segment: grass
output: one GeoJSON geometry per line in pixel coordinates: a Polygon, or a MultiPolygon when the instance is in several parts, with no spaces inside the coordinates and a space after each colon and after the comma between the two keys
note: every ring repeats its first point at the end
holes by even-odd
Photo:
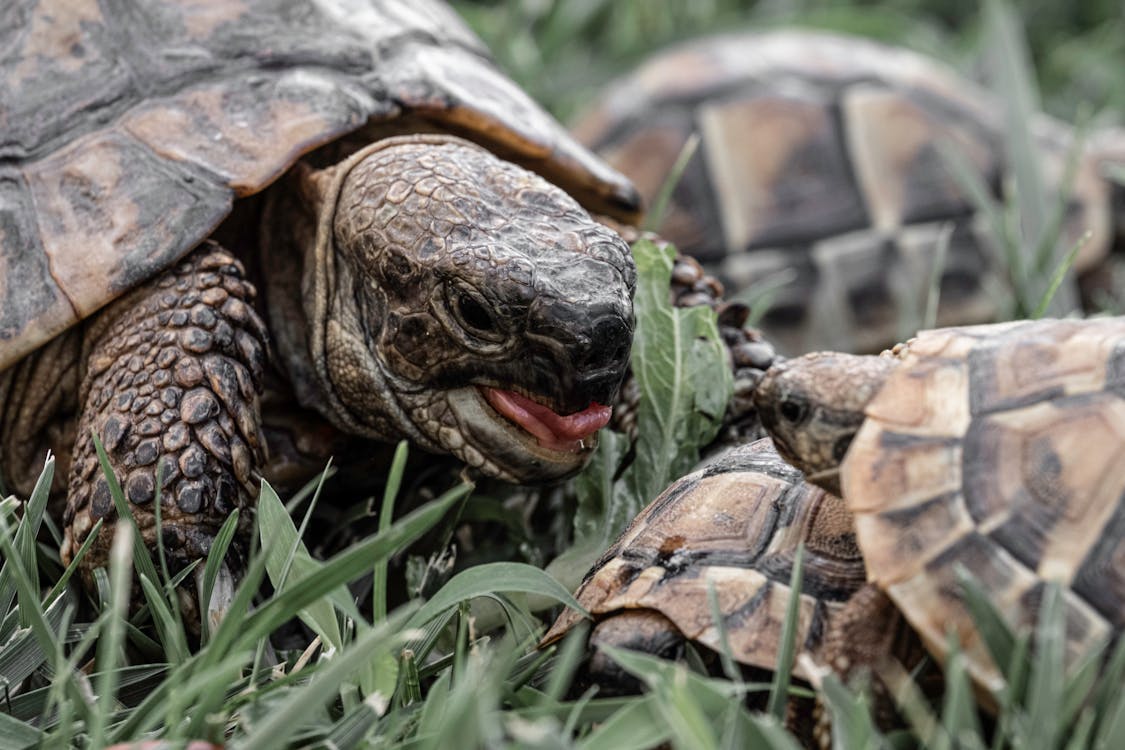
{"type": "MultiPolygon", "coordinates": [[[[619,698],[571,691],[585,647],[583,628],[547,651],[535,650],[547,606],[578,606],[569,592],[590,563],[651,497],[690,466],[712,435],[730,387],[712,315],[671,309],[664,302],[671,262],[666,250],[643,242],[635,248],[640,274],[634,363],[642,391],[638,442],[607,433],[591,465],[547,512],[574,522],[525,533],[510,521],[508,500],[462,483],[423,503],[411,492],[404,445],[396,452],[380,503],[360,501],[376,517],[375,532],[318,560],[306,530],[335,487],[328,471],[287,505],[264,483],[240,585],[225,595],[225,616],[195,634],[183,621],[177,584],[196,582],[203,602],[225,587],[221,561],[240,521],[229,518],[207,560],[175,575],[146,552],[130,522],[117,524],[110,560],[91,598],[57,557],[58,534],[45,513],[55,462],[48,458],[36,488],[26,500],[0,499],[0,749],[86,747],[151,738],[221,742],[230,747],[640,749],[665,743],[684,748],[794,748],[797,742],[783,727],[796,607],[788,610],[784,653],[770,685],[747,684],[728,653],[721,653],[722,678],[642,654],[613,650],[610,655],[648,687],[643,695],[619,698]],[[509,560],[424,558],[417,540],[435,537],[443,553],[458,528],[499,520],[515,541],[496,546],[548,567],[509,560]],[[765,691],[767,711],[749,711],[742,700],[750,691],[765,691]],[[145,606],[129,610],[135,584],[145,606]],[[290,513],[309,501],[299,521],[290,513]]],[[[1021,17],[1030,43],[1025,56],[1013,14],[996,2],[980,17],[975,3],[897,0],[848,4],[807,2],[518,0],[457,4],[520,82],[563,117],[575,112],[600,84],[659,44],[714,29],[804,22],[909,43],[972,71],[975,49],[999,49],[1011,124],[1019,130],[1040,86],[1047,109],[1070,117],[1082,102],[1125,108],[1125,22],[1116,3],[1028,4],[1021,17]]],[[[884,734],[871,719],[869,696],[826,675],[819,684],[841,748],[1112,748],[1125,746],[1125,644],[1104,644],[1062,669],[1063,618],[1057,590],[1044,596],[1038,628],[1012,630],[968,574],[961,583],[983,639],[1005,677],[995,718],[979,716],[956,642],[945,667],[947,690],[936,706],[923,699],[908,674],[883,674],[909,729],[884,734]]],[[[1067,273],[1074,252],[1057,244],[1061,197],[1045,195],[1033,152],[1017,131],[1010,144],[1017,174],[1003,202],[976,189],[1015,287],[1012,314],[1041,314],[1072,283],[1067,273]]],[[[921,316],[932,318],[937,296],[934,284],[921,316]]],[[[120,509],[125,501],[110,472],[111,492],[120,509]]],[[[974,177],[962,169],[961,180],[972,190],[974,177]]]]}

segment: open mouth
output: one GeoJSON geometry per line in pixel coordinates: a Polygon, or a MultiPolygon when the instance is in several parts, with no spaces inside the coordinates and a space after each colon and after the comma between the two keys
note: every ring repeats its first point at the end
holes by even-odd
{"type": "Polygon", "coordinates": [[[612,407],[593,403],[583,410],[567,415],[560,415],[548,407],[512,391],[489,387],[480,387],[490,406],[509,421],[518,426],[535,437],[541,447],[554,451],[576,453],[588,447],[590,438],[611,420],[612,407]]]}

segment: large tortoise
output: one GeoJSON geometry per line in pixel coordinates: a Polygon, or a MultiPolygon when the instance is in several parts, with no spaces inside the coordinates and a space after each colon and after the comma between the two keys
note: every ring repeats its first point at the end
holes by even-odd
{"type": "MultiPolygon", "coordinates": [[[[778,663],[782,627],[792,590],[789,586],[798,545],[805,544],[796,651],[819,658],[834,617],[865,581],[864,563],[856,544],[851,516],[838,498],[810,484],[777,454],[769,438],[731,448],[708,462],[705,467],[674,482],[645,508],[588,572],[575,596],[597,621],[589,639],[592,648],[607,644],[671,657],[680,655],[687,640],[721,652],[720,629],[714,619],[708,591],[713,588],[732,658],[749,667],[771,671],[778,663]]],[[[586,675],[609,691],[633,687],[610,657],[595,649],[586,675]]],[[[544,645],[557,641],[583,618],[570,608],[559,617],[542,640],[544,645]]]]}
{"type": "MultiPolygon", "coordinates": [[[[773,366],[754,394],[760,416],[782,456],[804,471],[808,480],[843,496],[855,519],[857,539],[872,586],[885,592],[936,655],[944,655],[948,628],[956,632],[977,683],[992,691],[1003,683],[967,611],[957,573],[961,565],[977,579],[1013,626],[1033,625],[1047,581],[1060,581],[1064,590],[1067,663],[1072,664],[1096,643],[1118,638],[1125,629],[1125,377],[1125,317],[1082,320],[1041,320],[927,331],[883,357],[819,352],[773,366]]],[[[862,626],[872,613],[860,610],[848,614],[850,637],[834,655],[847,668],[873,635],[862,626]]]]}
{"type": "MultiPolygon", "coordinates": [[[[653,201],[690,134],[698,132],[702,141],[673,192],[659,232],[715,271],[732,292],[781,274],[793,274],[777,292],[760,325],[767,338],[788,356],[818,349],[876,352],[901,338],[900,321],[920,321],[933,266],[933,251],[947,223],[952,228],[940,282],[939,324],[950,326],[996,320],[998,271],[987,237],[987,224],[957,182],[939,145],[948,139],[998,194],[1006,171],[1004,139],[1008,137],[1001,106],[995,97],[939,62],[910,51],[852,37],[821,32],[786,30],[710,37],[672,48],[607,88],[597,105],[576,123],[574,134],[634,181],[646,200],[653,201]]],[[[1079,273],[1091,269],[1115,246],[1125,245],[1125,188],[1100,173],[1106,163],[1125,164],[1125,131],[1093,133],[1078,163],[1062,239],[1067,248],[1087,230],[1092,232],[1074,264],[1079,273]]],[[[1044,117],[1034,123],[1035,143],[1046,163],[1048,182],[1060,190],[1073,138],[1072,130],[1044,117]]],[[[1104,282],[1103,275],[1088,276],[1090,286],[1104,282]]]]}
{"type": "MultiPolygon", "coordinates": [[[[110,13],[96,0],[16,1],[1,9],[0,100],[4,102],[0,168],[0,461],[7,487],[27,493],[48,448],[56,453],[68,496],[63,560],[73,555],[97,519],[114,514],[90,434],[100,437],[148,543],[159,533],[177,565],[204,554],[226,513],[251,501],[266,457],[259,404],[270,338],[277,370],[298,401],[346,433],[385,440],[407,438],[428,451],[449,452],[482,473],[512,481],[547,481],[571,475],[587,461],[625,372],[633,325],[631,302],[635,273],[627,245],[586,210],[630,221],[638,205],[631,184],[576,143],[497,69],[479,42],[447,7],[433,0],[340,2],[190,0],[134,3],[110,13]],[[163,529],[154,529],[153,499],[158,466],[163,475],[163,529]]],[[[83,562],[86,572],[106,560],[108,528],[83,562]]]]}

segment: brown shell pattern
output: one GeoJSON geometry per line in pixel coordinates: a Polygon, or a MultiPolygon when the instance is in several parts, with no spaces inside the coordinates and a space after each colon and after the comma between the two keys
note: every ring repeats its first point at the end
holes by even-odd
{"type": "MultiPolygon", "coordinates": [[[[946,223],[954,226],[941,280],[940,326],[995,320],[997,312],[989,285],[997,281],[987,245],[985,226],[952,173],[939,145],[948,140],[996,191],[1001,183],[1004,130],[1000,104],[988,93],[939,62],[909,51],[851,37],[818,32],[790,30],[711,37],[668,50],[609,88],[594,110],[576,124],[575,134],[633,180],[651,203],[689,136],[696,131],[702,140],[675,190],[659,231],[682,250],[712,265],[728,289],[741,289],[779,272],[793,276],[777,293],[760,326],[785,355],[817,350],[877,351],[900,337],[898,321],[918,318],[932,268],[932,252],[946,223]]],[[[1088,228],[1093,233],[1076,264],[1081,271],[1106,253],[1113,240],[1110,189],[1091,158],[1080,161],[1062,243],[1070,248],[1088,228]]],[[[1034,125],[1049,180],[1062,181],[1072,136],[1070,130],[1046,119],[1034,125]]]]}
{"type": "Polygon", "coordinates": [[[395,120],[401,129],[446,129],[476,141],[556,182],[591,209],[628,219],[637,208],[633,186],[574,141],[562,127],[498,70],[480,43],[451,9],[436,0],[318,0],[136,0],[120,7],[95,0],[16,0],[0,4],[0,145],[0,370],[117,296],[173,264],[212,232],[238,198],[264,189],[303,154],[367,123],[395,120]]]}
{"type": "Polygon", "coordinates": [[[975,678],[993,688],[1000,680],[960,598],[956,570],[961,565],[976,577],[1015,625],[1034,623],[1046,581],[1057,580],[1065,585],[1068,657],[1072,660],[1100,639],[1120,635],[1125,625],[1125,451],[1125,317],[1084,320],[1046,320],[928,331],[915,338],[902,353],[903,361],[867,409],[868,417],[849,450],[841,474],[843,492],[856,519],[857,536],[872,579],[885,588],[933,652],[944,652],[947,628],[954,628],[968,654],[975,678]]]}
{"type": "MultiPolygon", "coordinates": [[[[783,462],[767,439],[734,448],[702,469],[675,482],[651,503],[636,519],[590,571],[575,597],[599,620],[622,610],[653,609],[671,621],[686,637],[719,651],[719,632],[712,617],[708,591],[713,587],[734,659],[766,670],[776,666],[781,629],[791,591],[789,584],[797,546],[806,544],[797,641],[800,650],[816,654],[834,612],[864,583],[865,575],[850,517],[840,499],[802,481],[801,473],[783,462]]],[[[568,609],[554,624],[543,642],[557,640],[581,618],[568,609]]]]}

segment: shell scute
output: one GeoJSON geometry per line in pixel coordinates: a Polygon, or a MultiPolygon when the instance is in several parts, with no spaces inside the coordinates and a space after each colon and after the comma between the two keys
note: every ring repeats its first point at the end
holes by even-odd
{"type": "MultiPolygon", "coordinates": [[[[841,500],[801,481],[801,474],[781,460],[768,440],[739,447],[699,471],[675,482],[645,509],[593,569],[575,596],[596,617],[611,617],[619,611],[645,609],[660,613],[684,636],[719,650],[719,629],[712,616],[711,594],[713,590],[733,655],[738,661],[767,669],[776,666],[777,650],[790,592],[789,583],[798,544],[807,545],[799,611],[799,642],[812,652],[819,646],[830,618],[863,583],[865,575],[849,513],[841,500]]],[[[554,641],[579,620],[567,612],[552,627],[543,641],[554,641]]]]}
{"type": "Polygon", "coordinates": [[[1042,320],[924,332],[906,346],[901,361],[871,405],[841,469],[843,492],[856,516],[857,537],[872,579],[886,586],[888,593],[936,654],[945,653],[944,628],[952,625],[966,647],[974,676],[986,686],[998,685],[999,675],[975,633],[958,585],[956,569],[962,567],[976,577],[1013,626],[1033,625],[1046,581],[1062,583],[1068,622],[1068,654],[1072,660],[1092,644],[1125,628],[1125,475],[1125,388],[1125,318],[1084,320],[1042,320]],[[961,378],[940,383],[931,376],[947,364],[960,367],[961,378]],[[918,406],[943,399],[963,404],[955,414],[918,406]],[[924,437],[944,431],[947,437],[924,437]],[[928,395],[917,384],[928,383],[928,395]]]}

